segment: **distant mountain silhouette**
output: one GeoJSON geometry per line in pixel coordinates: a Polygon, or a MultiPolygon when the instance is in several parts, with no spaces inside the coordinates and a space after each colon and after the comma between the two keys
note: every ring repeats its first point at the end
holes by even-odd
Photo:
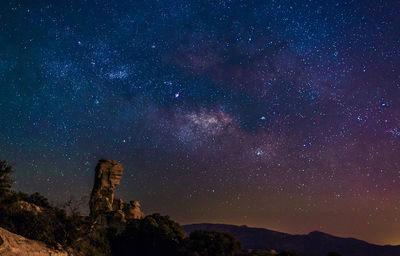
{"type": "Polygon", "coordinates": [[[334,236],[321,232],[315,231],[305,235],[293,235],[261,228],[253,228],[245,226],[240,226],[221,224],[212,224],[205,223],[201,224],[193,224],[183,226],[184,230],[189,233],[195,230],[215,230],[221,232],[229,232],[235,236],[238,240],[242,242],[244,248],[249,249],[263,249],[292,250],[310,256],[325,256],[330,252],[337,252],[345,256],[396,256],[400,255],[400,246],[381,246],[368,243],[364,241],[352,238],[342,238],[334,236]]]}

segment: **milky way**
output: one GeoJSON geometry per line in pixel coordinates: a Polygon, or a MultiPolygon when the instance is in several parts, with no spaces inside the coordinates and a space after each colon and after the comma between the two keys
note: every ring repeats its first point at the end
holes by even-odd
{"type": "Polygon", "coordinates": [[[376,243],[400,243],[400,119],[400,3],[395,1],[219,1],[110,1],[6,1],[0,5],[0,158],[15,164],[15,188],[28,192],[39,192],[60,203],[72,197],[88,196],[92,185],[95,165],[99,158],[111,158],[121,162],[126,170],[117,193],[123,198],[140,200],[146,213],[161,212],[182,223],[209,222],[244,224],[294,233],[305,233],[316,230],[343,236],[352,236],[376,243]]]}

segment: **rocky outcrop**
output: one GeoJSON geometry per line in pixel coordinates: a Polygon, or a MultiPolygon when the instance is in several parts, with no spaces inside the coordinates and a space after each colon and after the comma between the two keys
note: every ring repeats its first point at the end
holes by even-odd
{"type": "Polygon", "coordinates": [[[125,216],[127,220],[132,219],[139,219],[144,217],[144,213],[142,212],[140,208],[141,206],[139,202],[140,201],[130,201],[129,203],[125,203],[123,209],[125,216]]]}
{"type": "Polygon", "coordinates": [[[96,219],[114,210],[114,192],[116,185],[119,185],[123,174],[123,170],[122,165],[117,162],[113,160],[109,160],[101,159],[97,165],[95,171],[95,179],[93,189],[91,195],[89,204],[90,208],[90,214],[92,218],[96,219]]]}
{"type": "Polygon", "coordinates": [[[52,250],[46,247],[43,243],[25,238],[10,232],[0,227],[0,256],[70,256],[69,252],[52,250]]]}
{"type": "Polygon", "coordinates": [[[27,211],[32,213],[36,215],[43,211],[42,210],[41,207],[40,207],[35,204],[31,203],[21,200],[14,205],[14,208],[17,210],[27,211]]]}
{"type": "Polygon", "coordinates": [[[144,216],[140,209],[140,203],[137,201],[131,201],[128,203],[124,203],[122,199],[115,198],[114,194],[116,186],[119,185],[123,174],[123,168],[121,164],[113,160],[101,159],[97,165],[95,171],[95,180],[89,204],[90,208],[90,216],[94,219],[97,224],[103,225],[114,226],[120,223],[124,223],[128,220],[133,219],[143,218],[144,216]]]}

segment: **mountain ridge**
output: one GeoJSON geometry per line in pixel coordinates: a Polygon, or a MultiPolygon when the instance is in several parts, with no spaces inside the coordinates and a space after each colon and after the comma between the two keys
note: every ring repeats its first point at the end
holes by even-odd
{"type": "Polygon", "coordinates": [[[183,226],[184,230],[189,233],[195,230],[215,230],[221,232],[228,232],[234,235],[238,240],[242,242],[244,248],[249,249],[265,249],[288,250],[298,251],[303,254],[313,256],[325,256],[330,252],[337,252],[345,256],[389,256],[400,255],[400,245],[395,246],[391,245],[375,245],[362,240],[350,237],[343,238],[319,231],[313,231],[307,234],[298,234],[294,235],[282,232],[271,230],[265,228],[249,227],[244,225],[240,226],[228,224],[197,223],[199,224],[191,224],[183,226]]]}

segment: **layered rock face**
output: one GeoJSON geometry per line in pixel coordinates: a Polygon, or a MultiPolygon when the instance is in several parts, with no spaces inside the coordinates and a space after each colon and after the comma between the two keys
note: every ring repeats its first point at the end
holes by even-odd
{"type": "Polygon", "coordinates": [[[21,255],[28,256],[65,256],[72,255],[67,252],[63,251],[58,251],[52,250],[46,247],[46,245],[40,242],[31,240],[15,234],[8,231],[4,229],[0,228],[0,256],[23,256],[21,255]]]}
{"type": "Polygon", "coordinates": [[[109,160],[101,159],[97,165],[95,171],[95,179],[93,188],[89,204],[90,208],[90,215],[95,219],[99,216],[107,213],[113,211],[114,197],[114,191],[116,186],[119,185],[123,174],[123,170],[122,165],[117,162],[113,160],[109,160]]]}
{"type": "Polygon", "coordinates": [[[89,204],[90,208],[90,216],[99,224],[112,226],[118,223],[123,223],[131,219],[136,219],[143,218],[144,216],[140,209],[140,203],[137,201],[131,201],[128,203],[124,203],[122,199],[115,198],[114,193],[116,186],[119,185],[123,174],[123,168],[121,164],[113,160],[101,159],[96,167],[95,174],[95,180],[89,204]]]}

